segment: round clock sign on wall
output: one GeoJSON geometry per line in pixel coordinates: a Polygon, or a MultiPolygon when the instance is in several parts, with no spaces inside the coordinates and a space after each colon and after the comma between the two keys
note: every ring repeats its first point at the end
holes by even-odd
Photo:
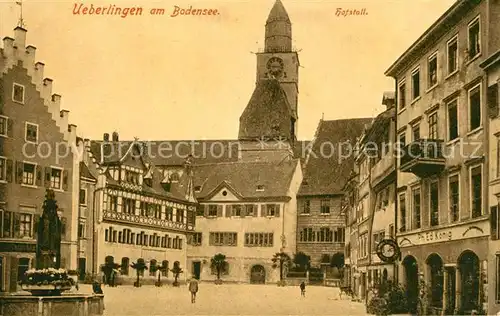
{"type": "Polygon", "coordinates": [[[400,251],[399,246],[398,246],[396,241],[392,239],[384,239],[378,243],[376,251],[379,258],[384,262],[392,262],[396,261],[399,257],[400,255],[400,251]]]}
{"type": "Polygon", "coordinates": [[[284,66],[283,60],[277,57],[272,57],[268,60],[267,64],[267,68],[269,72],[272,76],[277,77],[281,76],[283,72],[284,66]]]}

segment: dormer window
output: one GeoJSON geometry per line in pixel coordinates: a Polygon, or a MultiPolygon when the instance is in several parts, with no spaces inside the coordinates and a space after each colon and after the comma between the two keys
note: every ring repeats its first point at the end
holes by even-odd
{"type": "Polygon", "coordinates": [[[264,191],[264,185],[257,185],[256,191],[264,191]]]}
{"type": "Polygon", "coordinates": [[[195,186],[194,191],[197,193],[201,192],[201,186],[195,186]]]}
{"type": "Polygon", "coordinates": [[[175,172],[171,174],[170,177],[170,181],[175,183],[176,182],[180,181],[179,180],[179,174],[175,172]]]}
{"type": "Polygon", "coordinates": [[[138,185],[140,184],[139,177],[139,173],[134,171],[128,170],[126,170],[125,173],[125,180],[126,182],[138,185]]]}

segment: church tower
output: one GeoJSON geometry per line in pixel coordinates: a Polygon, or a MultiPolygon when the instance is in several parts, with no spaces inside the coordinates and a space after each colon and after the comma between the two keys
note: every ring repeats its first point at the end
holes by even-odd
{"type": "Polygon", "coordinates": [[[286,139],[289,145],[293,146],[297,133],[298,107],[298,77],[299,61],[297,52],[292,48],[292,34],[291,21],[281,0],[276,0],[268,16],[265,27],[265,48],[255,55],[257,56],[256,87],[248,104],[240,118],[239,140],[260,139],[286,139]]]}

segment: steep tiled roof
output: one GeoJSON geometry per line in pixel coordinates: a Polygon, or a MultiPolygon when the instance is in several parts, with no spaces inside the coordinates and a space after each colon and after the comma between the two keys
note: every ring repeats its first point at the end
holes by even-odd
{"type": "Polygon", "coordinates": [[[79,169],[80,177],[83,178],[94,180],[96,181],[97,180],[96,178],[91,172],[86,164],[82,161],[81,160],[79,169]]]}
{"type": "Polygon", "coordinates": [[[271,10],[268,16],[267,23],[269,23],[275,21],[283,21],[290,22],[290,20],[285,8],[281,0],[276,0],[276,1],[271,10]]]}
{"type": "Polygon", "coordinates": [[[294,154],[294,158],[299,159],[300,159],[302,167],[304,165],[309,147],[312,142],[313,141],[306,140],[302,140],[304,141],[295,141],[292,149],[294,154]]]}
{"type": "Polygon", "coordinates": [[[373,121],[369,128],[366,130],[365,135],[363,142],[377,142],[383,140],[382,137],[383,133],[388,133],[390,126],[390,122],[394,119],[395,115],[395,107],[391,107],[393,108],[388,109],[377,116],[373,121]]]}
{"type": "Polygon", "coordinates": [[[360,118],[358,119],[348,119],[325,121],[320,121],[317,132],[316,137],[312,146],[312,151],[307,160],[304,172],[304,180],[299,190],[298,196],[341,194],[342,189],[352,170],[354,163],[354,148],[357,137],[361,136],[366,126],[372,122],[373,118],[360,118]]]}
{"type": "Polygon", "coordinates": [[[285,93],[278,81],[273,78],[268,80],[261,80],[257,82],[255,89],[248,104],[242,114],[240,118],[239,134],[238,139],[258,139],[262,137],[283,137],[287,139],[291,139],[291,119],[293,115],[285,93]]]}
{"type": "MultiPolygon", "coordinates": [[[[189,154],[193,155],[195,164],[200,164],[238,161],[238,140],[167,140],[163,141],[137,141],[140,143],[145,143],[143,151],[146,155],[148,161],[157,166],[169,165],[170,166],[180,166],[184,164],[186,158],[189,154]]],[[[103,151],[101,146],[104,141],[91,141],[91,151],[99,162],[103,153],[104,162],[109,163],[118,162],[126,153],[133,141],[123,141],[106,143],[103,151]]]]}
{"type": "Polygon", "coordinates": [[[293,160],[289,161],[284,161],[278,164],[274,163],[258,162],[240,162],[200,165],[194,167],[194,187],[200,187],[200,192],[196,193],[197,200],[204,199],[215,193],[216,189],[221,187],[221,184],[226,186],[244,199],[275,198],[287,196],[292,178],[297,166],[298,160],[293,160]],[[256,191],[259,185],[263,185],[263,191],[256,191]]]}

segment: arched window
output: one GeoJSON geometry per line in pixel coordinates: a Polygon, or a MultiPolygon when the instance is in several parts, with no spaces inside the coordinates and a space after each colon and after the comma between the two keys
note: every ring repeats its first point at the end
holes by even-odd
{"type": "Polygon", "coordinates": [[[121,273],[124,275],[128,275],[129,273],[129,266],[130,266],[129,262],[130,262],[129,258],[125,257],[124,256],[121,260],[121,273]]]}
{"type": "Polygon", "coordinates": [[[154,276],[156,275],[157,265],[157,261],[154,259],[153,258],[150,262],[150,266],[149,271],[150,276],[154,276]]]}
{"type": "Polygon", "coordinates": [[[166,277],[168,276],[169,262],[168,260],[163,260],[162,262],[162,266],[167,268],[162,271],[162,276],[166,277]]]}
{"type": "Polygon", "coordinates": [[[428,258],[426,262],[428,266],[429,275],[430,279],[430,302],[433,307],[441,308],[443,304],[443,289],[444,283],[443,264],[442,260],[439,255],[435,254],[431,254],[428,258]]]}

